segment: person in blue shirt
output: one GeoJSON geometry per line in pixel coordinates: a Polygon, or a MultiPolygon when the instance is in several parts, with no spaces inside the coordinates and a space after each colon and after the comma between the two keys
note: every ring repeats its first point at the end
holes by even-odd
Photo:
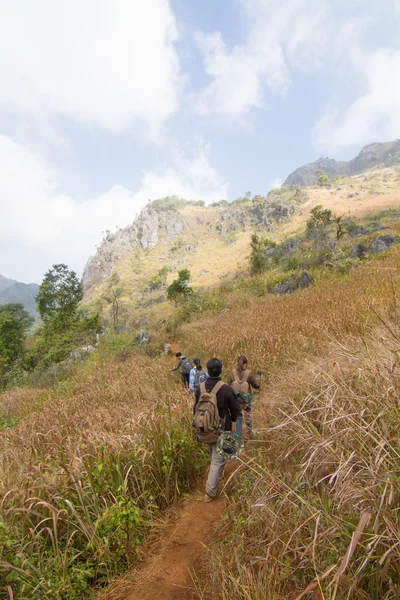
{"type": "Polygon", "coordinates": [[[195,366],[191,370],[189,376],[189,392],[194,393],[199,387],[201,382],[205,382],[208,377],[208,373],[202,368],[201,362],[199,358],[194,358],[193,362],[195,366]]]}

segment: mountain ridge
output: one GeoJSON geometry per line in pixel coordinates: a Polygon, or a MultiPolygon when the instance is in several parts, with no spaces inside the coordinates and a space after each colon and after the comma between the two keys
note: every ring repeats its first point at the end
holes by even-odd
{"type": "Polygon", "coordinates": [[[35,298],[39,290],[39,285],[34,283],[26,284],[0,275],[0,305],[4,305],[10,303],[21,303],[24,307],[33,317],[37,318],[38,315],[35,298]]]}
{"type": "Polygon", "coordinates": [[[376,166],[381,165],[385,167],[389,167],[400,163],[400,140],[393,140],[395,141],[382,143],[376,142],[364,146],[356,157],[349,161],[339,161],[329,158],[320,158],[316,161],[307,164],[297,168],[284,181],[283,186],[308,186],[317,183],[318,177],[315,172],[321,169],[329,178],[334,178],[341,175],[354,175],[376,166]]]}

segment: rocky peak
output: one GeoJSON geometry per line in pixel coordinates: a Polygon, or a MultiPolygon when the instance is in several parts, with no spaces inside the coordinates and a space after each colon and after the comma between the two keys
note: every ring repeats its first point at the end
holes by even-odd
{"type": "Polygon", "coordinates": [[[347,162],[343,161],[338,161],[328,158],[320,158],[316,161],[298,168],[288,176],[283,185],[286,186],[292,185],[305,186],[316,184],[318,178],[315,171],[321,170],[332,179],[342,174],[350,175],[358,173],[364,170],[378,165],[389,166],[400,163],[400,140],[396,140],[392,142],[380,143],[374,143],[364,146],[357,157],[347,162]]]}
{"type": "Polygon", "coordinates": [[[95,255],[89,258],[83,273],[82,281],[84,292],[93,285],[111,275],[123,253],[135,250],[143,251],[157,245],[162,237],[170,238],[182,234],[188,227],[187,223],[178,211],[173,209],[158,211],[146,206],[135,219],[131,225],[114,233],[108,233],[97,250],[95,255]]]}

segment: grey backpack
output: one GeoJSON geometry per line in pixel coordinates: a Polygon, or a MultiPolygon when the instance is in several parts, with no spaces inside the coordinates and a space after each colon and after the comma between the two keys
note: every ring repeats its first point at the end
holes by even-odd
{"type": "Polygon", "coordinates": [[[181,372],[187,374],[189,374],[192,368],[192,364],[188,357],[182,357],[181,368],[181,372]]]}

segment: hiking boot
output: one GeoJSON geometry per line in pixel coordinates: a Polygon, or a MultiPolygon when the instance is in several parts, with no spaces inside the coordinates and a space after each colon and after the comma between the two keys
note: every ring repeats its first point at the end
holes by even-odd
{"type": "Polygon", "coordinates": [[[204,496],[203,500],[205,503],[209,503],[214,500],[214,497],[210,497],[207,493],[204,496]]]}

